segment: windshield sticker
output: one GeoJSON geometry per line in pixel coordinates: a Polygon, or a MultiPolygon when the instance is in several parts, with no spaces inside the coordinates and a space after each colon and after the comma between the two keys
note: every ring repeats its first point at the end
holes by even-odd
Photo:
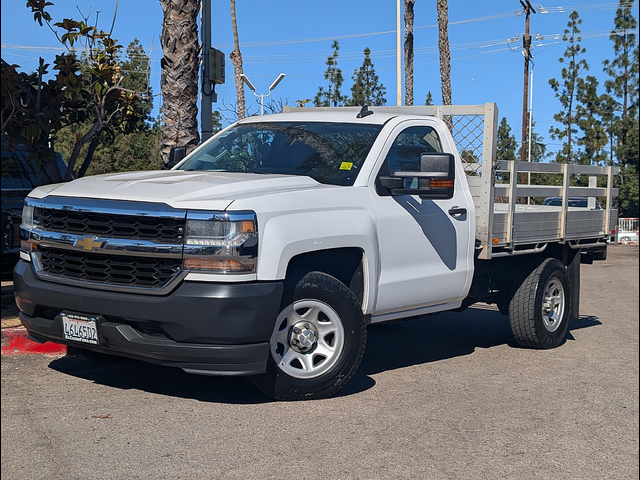
{"type": "Polygon", "coordinates": [[[340,170],[351,170],[353,166],[353,162],[342,162],[340,166],[340,170]]]}

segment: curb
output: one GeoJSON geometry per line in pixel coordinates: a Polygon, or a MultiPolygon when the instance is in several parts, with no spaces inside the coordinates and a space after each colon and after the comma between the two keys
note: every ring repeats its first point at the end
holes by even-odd
{"type": "Polygon", "coordinates": [[[23,328],[8,328],[2,329],[2,337],[1,341],[2,349],[2,355],[33,354],[58,355],[63,355],[67,354],[67,346],[51,342],[47,342],[43,344],[28,339],[28,334],[27,329],[23,328]]]}

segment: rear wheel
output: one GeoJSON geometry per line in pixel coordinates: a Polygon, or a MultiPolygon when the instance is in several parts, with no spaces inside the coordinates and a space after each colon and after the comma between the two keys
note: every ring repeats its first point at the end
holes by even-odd
{"type": "Polygon", "coordinates": [[[570,310],[570,286],[565,267],[558,259],[547,258],[534,268],[525,277],[512,297],[509,307],[509,317],[512,332],[517,343],[525,347],[541,349],[554,348],[561,344],[565,337],[568,326],[570,310]]]}
{"type": "Polygon", "coordinates": [[[357,370],[365,351],[367,335],[367,325],[360,306],[352,292],[336,278],[321,272],[311,272],[294,276],[286,282],[281,311],[276,321],[270,343],[270,354],[266,374],[250,377],[253,384],[268,395],[280,400],[300,400],[325,398],[334,394],[350,380],[357,370]]]}

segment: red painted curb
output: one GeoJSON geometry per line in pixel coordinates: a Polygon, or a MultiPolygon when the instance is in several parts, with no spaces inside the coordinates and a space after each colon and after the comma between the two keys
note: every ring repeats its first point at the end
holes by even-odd
{"type": "Polygon", "coordinates": [[[67,346],[51,342],[47,342],[43,344],[28,339],[28,331],[24,328],[6,328],[2,330],[2,355],[31,354],[62,355],[67,354],[67,346]]]}

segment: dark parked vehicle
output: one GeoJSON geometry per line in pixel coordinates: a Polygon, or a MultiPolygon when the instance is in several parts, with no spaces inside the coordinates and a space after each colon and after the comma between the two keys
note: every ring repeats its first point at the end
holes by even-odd
{"type": "Polygon", "coordinates": [[[25,159],[29,156],[29,151],[23,146],[17,146],[14,151],[2,150],[1,157],[1,172],[2,176],[1,185],[1,269],[2,277],[9,276],[19,257],[20,239],[19,229],[21,223],[23,204],[24,200],[31,190],[38,186],[61,182],[67,165],[61,154],[56,154],[56,162],[42,162],[39,168],[25,159]]]}
{"type": "MultiPolygon", "coordinates": [[[[588,208],[588,197],[570,197],[568,200],[568,207],[575,207],[588,208]]],[[[562,206],[562,197],[548,197],[544,199],[543,205],[562,206]]],[[[595,202],[595,209],[598,210],[602,208],[600,203],[597,199],[595,202]]]]}

